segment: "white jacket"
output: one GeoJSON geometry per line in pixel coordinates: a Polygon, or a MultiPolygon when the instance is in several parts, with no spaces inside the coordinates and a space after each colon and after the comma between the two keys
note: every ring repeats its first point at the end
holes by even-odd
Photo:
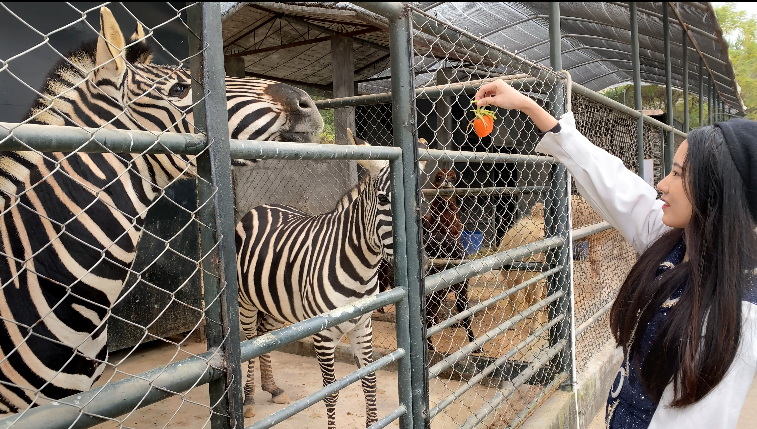
{"type": "MultiPolygon", "coordinates": [[[[669,228],[662,223],[662,201],[657,199],[657,192],[640,177],[626,168],[620,159],[595,146],[576,130],[573,113],[566,113],[560,120],[561,131],[557,133],[548,132],[537,146],[535,150],[551,155],[564,164],[574,178],[579,192],[595,210],[641,253],[669,228]]],[[[757,364],[757,303],[757,299],[751,298],[742,302],[742,317],[743,321],[742,340],[736,357],[723,380],[706,396],[698,402],[685,408],[669,408],[673,395],[672,382],[664,392],[660,404],[654,414],[649,428],[726,429],[735,428],[743,405],[754,377],[757,364]]]]}

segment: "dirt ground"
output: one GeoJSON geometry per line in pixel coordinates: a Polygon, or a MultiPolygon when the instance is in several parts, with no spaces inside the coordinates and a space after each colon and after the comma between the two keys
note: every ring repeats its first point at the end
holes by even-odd
{"type": "MultiPolygon", "coordinates": [[[[155,404],[137,410],[130,414],[96,426],[98,429],[133,428],[209,428],[208,389],[205,385],[155,404]]],[[[277,384],[295,401],[317,390],[323,385],[318,364],[314,358],[276,352],[272,352],[272,357],[277,384]]],[[[205,351],[204,343],[188,343],[177,354],[177,347],[170,344],[155,342],[140,347],[122,363],[118,365],[119,373],[113,375],[112,369],[106,372],[96,385],[102,385],[105,381],[125,378],[127,374],[137,374],[188,357],[186,352],[199,354],[205,351]]],[[[495,389],[478,385],[467,393],[444,413],[435,418],[432,425],[434,429],[456,428],[486,401],[494,397],[495,389]]],[[[365,403],[360,383],[356,382],[340,392],[337,408],[337,425],[341,428],[356,428],[365,427],[365,403]]],[[[397,389],[397,372],[379,371],[377,375],[378,386],[377,395],[379,418],[398,408],[397,389]]],[[[320,429],[326,427],[325,404],[319,402],[275,427],[298,429],[320,429]]],[[[255,396],[257,407],[257,416],[245,419],[246,426],[283,408],[285,406],[272,403],[269,394],[258,389],[255,396]]],[[[460,382],[445,380],[431,384],[430,400],[433,405],[460,387],[460,382]]],[[[337,377],[342,377],[356,369],[354,365],[336,362],[337,377]]],[[[119,352],[110,357],[110,362],[117,362],[124,358],[125,353],[119,352]]],[[[246,364],[243,364],[243,376],[246,375],[246,364]]],[[[398,427],[397,421],[387,427],[398,427]]],[[[259,374],[256,378],[259,387],[259,374]]]]}

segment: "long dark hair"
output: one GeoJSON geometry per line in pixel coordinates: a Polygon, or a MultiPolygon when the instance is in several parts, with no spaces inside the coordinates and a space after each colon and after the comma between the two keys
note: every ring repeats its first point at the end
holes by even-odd
{"type": "Polygon", "coordinates": [[[688,152],[682,170],[685,191],[694,208],[690,224],[684,229],[675,229],[664,234],[643,253],[628,275],[611,310],[610,323],[614,337],[626,353],[634,328],[638,326],[630,347],[635,368],[647,393],[655,402],[659,401],[666,386],[673,380],[675,396],[671,406],[681,407],[695,403],[713,389],[723,378],[735,357],[741,337],[741,303],[748,274],[757,266],[757,236],[754,231],[755,221],[750,215],[743,181],[739,175],[719,127],[709,126],[691,131],[688,135],[688,152]],[[644,330],[658,309],[685,282],[684,291],[676,305],[671,307],[642,365],[639,358],[644,330]],[[659,266],[683,239],[689,259],[655,278],[659,266]]]}

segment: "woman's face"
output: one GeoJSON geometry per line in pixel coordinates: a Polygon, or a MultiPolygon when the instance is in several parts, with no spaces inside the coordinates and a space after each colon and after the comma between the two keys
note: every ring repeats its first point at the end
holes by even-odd
{"type": "Polygon", "coordinates": [[[662,194],[661,199],[664,201],[662,222],[666,225],[673,228],[685,228],[690,222],[692,215],[692,205],[684,189],[684,185],[682,177],[682,169],[685,161],[688,148],[688,141],[684,141],[677,150],[673,159],[673,167],[671,173],[658,183],[657,188],[662,194]]]}

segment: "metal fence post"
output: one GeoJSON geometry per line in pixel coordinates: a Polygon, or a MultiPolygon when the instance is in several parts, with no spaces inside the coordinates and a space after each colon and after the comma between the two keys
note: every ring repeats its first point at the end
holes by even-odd
{"type": "Polygon", "coordinates": [[[430,426],[428,384],[426,365],[427,360],[425,313],[425,294],[421,282],[421,256],[422,250],[421,231],[419,226],[421,194],[418,171],[417,133],[413,67],[412,22],[408,6],[400,3],[380,3],[356,2],[355,4],[386,17],[389,23],[393,139],[394,146],[402,148],[405,224],[405,235],[407,250],[406,256],[409,315],[410,352],[412,396],[412,423],[414,428],[426,428],[430,426]]]}
{"type": "Polygon", "coordinates": [[[708,85],[709,83],[708,90],[708,125],[712,125],[714,123],[713,108],[714,105],[713,100],[714,89],[713,82],[714,84],[712,75],[708,75],[708,85]]]}
{"type": "MultiPolygon", "coordinates": [[[[672,85],[672,71],[670,43],[670,28],[669,19],[670,7],[669,2],[663,2],[663,24],[664,46],[665,67],[666,89],[666,99],[667,125],[673,128],[673,116],[672,85]]],[[[668,131],[667,140],[663,157],[665,161],[665,174],[669,173],[672,169],[672,161],[674,149],[674,132],[672,130],[668,131]]]]}
{"type": "MultiPolygon", "coordinates": [[[[551,295],[560,290],[566,291],[562,297],[549,306],[548,313],[549,321],[563,314],[563,320],[549,330],[549,344],[552,346],[567,339],[567,343],[563,351],[552,359],[553,377],[564,372],[569,375],[560,387],[565,390],[572,390],[574,381],[572,371],[573,366],[572,361],[573,345],[571,341],[572,304],[570,290],[570,285],[569,231],[566,226],[569,212],[568,203],[568,175],[564,165],[558,163],[551,165],[550,178],[550,189],[545,204],[545,237],[562,236],[566,238],[562,246],[547,253],[547,263],[552,267],[562,265],[563,269],[550,277],[547,296],[551,295]]],[[[562,70],[560,18],[559,2],[549,2],[550,62],[552,69],[558,72],[562,70]]],[[[552,91],[551,113],[558,118],[563,115],[565,110],[563,93],[565,89],[561,81],[557,80],[552,91]]]]}
{"type": "Polygon", "coordinates": [[[682,28],[682,32],[683,64],[683,76],[684,98],[684,110],[683,131],[684,133],[688,133],[690,127],[689,124],[689,74],[688,49],[688,37],[686,28],[682,28]]]}
{"type": "Polygon", "coordinates": [[[700,127],[704,125],[704,109],[703,111],[704,106],[703,102],[704,90],[704,78],[705,76],[703,70],[704,66],[703,65],[703,59],[700,55],[699,62],[699,79],[698,98],[699,116],[698,118],[700,127]]]}
{"type": "Polygon", "coordinates": [[[222,357],[224,377],[209,383],[210,403],[214,409],[211,418],[211,428],[239,428],[245,426],[242,411],[242,388],[237,280],[234,235],[233,203],[228,122],[222,42],[220,6],[218,2],[196,3],[187,10],[190,33],[189,40],[191,63],[193,102],[198,103],[193,110],[195,127],[207,134],[209,148],[196,158],[198,177],[198,197],[201,232],[203,287],[205,303],[207,350],[218,350],[222,357]]]}
{"type": "MultiPolygon", "coordinates": [[[[642,111],[642,97],[641,88],[640,65],[637,12],[637,6],[636,2],[630,2],[631,41],[634,88],[634,109],[640,112],[642,111]]],[[[637,120],[637,157],[638,173],[640,177],[644,178],[644,156],[643,133],[643,119],[640,115],[637,120]]]]}

